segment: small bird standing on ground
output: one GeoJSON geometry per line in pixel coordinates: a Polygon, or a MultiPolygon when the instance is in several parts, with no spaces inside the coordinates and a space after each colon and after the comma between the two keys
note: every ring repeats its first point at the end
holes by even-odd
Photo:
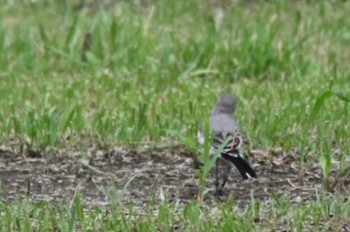
{"type": "MultiPolygon", "coordinates": [[[[241,132],[239,127],[233,119],[232,117],[236,107],[236,103],[235,98],[231,95],[226,94],[221,97],[219,101],[216,105],[210,116],[210,131],[213,137],[213,140],[210,152],[211,157],[215,155],[216,151],[221,144],[225,142],[227,138],[231,136],[231,138],[221,153],[221,157],[220,158],[230,164],[227,169],[221,186],[220,186],[218,174],[218,164],[219,158],[216,165],[216,179],[215,183],[216,187],[216,194],[220,194],[227,181],[229,173],[233,164],[236,167],[240,173],[243,179],[253,178],[257,178],[257,174],[247,161],[242,156],[242,145],[243,141],[241,136],[241,132]]],[[[204,144],[204,130],[203,125],[198,134],[198,139],[199,143],[204,144]]]]}

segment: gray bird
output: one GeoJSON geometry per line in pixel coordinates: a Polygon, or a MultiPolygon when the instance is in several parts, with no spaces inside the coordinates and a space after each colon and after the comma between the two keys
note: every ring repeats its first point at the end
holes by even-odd
{"type": "MultiPolygon", "coordinates": [[[[224,147],[220,158],[230,164],[228,167],[229,169],[225,171],[225,175],[221,186],[219,186],[218,167],[218,163],[216,163],[216,181],[215,183],[217,192],[222,190],[226,183],[228,176],[230,170],[233,164],[237,168],[241,175],[243,179],[253,178],[257,178],[257,174],[247,161],[242,156],[242,140],[240,128],[232,118],[236,108],[236,103],[235,99],[232,95],[224,94],[220,99],[216,105],[210,116],[210,131],[212,135],[213,139],[211,148],[210,153],[211,157],[215,155],[216,151],[222,143],[226,141],[227,138],[231,136],[231,138],[225,147],[224,147]]],[[[198,134],[198,139],[199,143],[204,144],[204,130],[203,125],[198,134]]]]}

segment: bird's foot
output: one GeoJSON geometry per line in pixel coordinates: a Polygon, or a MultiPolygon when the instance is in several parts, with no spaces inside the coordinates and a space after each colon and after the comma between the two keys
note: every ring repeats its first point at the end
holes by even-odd
{"type": "Polygon", "coordinates": [[[225,193],[224,192],[222,188],[216,188],[215,193],[214,191],[214,196],[220,197],[221,196],[225,193]]]}

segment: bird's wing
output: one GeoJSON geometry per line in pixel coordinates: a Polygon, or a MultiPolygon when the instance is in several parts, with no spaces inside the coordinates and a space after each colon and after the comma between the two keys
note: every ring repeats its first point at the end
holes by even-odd
{"type": "Polygon", "coordinates": [[[222,143],[224,143],[227,138],[231,136],[232,137],[229,141],[227,145],[225,147],[223,151],[225,152],[229,152],[232,150],[236,150],[241,148],[242,142],[241,133],[239,128],[233,119],[227,115],[223,114],[217,114],[215,115],[211,115],[210,120],[211,130],[213,134],[214,137],[213,142],[213,146],[216,150],[222,143]]]}
{"type": "Polygon", "coordinates": [[[223,152],[228,153],[229,153],[232,151],[240,150],[242,145],[242,139],[240,135],[241,134],[233,133],[229,133],[225,135],[224,134],[220,132],[216,132],[214,135],[213,142],[213,144],[212,144],[215,149],[218,149],[220,145],[226,141],[226,139],[230,137],[227,144],[226,145],[223,149],[223,152]]]}

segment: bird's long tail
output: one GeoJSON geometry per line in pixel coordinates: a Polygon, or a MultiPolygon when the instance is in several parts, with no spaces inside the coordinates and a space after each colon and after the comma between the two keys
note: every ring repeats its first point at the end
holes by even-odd
{"type": "Polygon", "coordinates": [[[253,178],[257,178],[257,175],[255,171],[250,165],[247,160],[240,156],[238,152],[237,153],[229,152],[231,153],[224,152],[226,153],[222,153],[222,158],[226,160],[232,164],[237,168],[241,175],[243,179],[253,178]]]}

